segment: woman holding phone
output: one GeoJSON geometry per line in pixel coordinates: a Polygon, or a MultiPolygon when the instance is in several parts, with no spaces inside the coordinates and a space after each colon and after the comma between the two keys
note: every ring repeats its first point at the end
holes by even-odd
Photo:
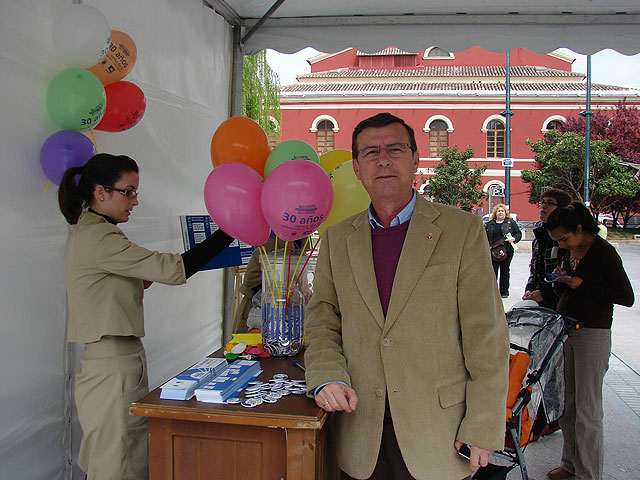
{"type": "Polygon", "coordinates": [[[559,297],[557,311],[581,322],[582,326],[569,338],[564,347],[565,377],[565,412],[560,421],[564,439],[561,466],[550,471],[547,476],[552,479],[561,479],[575,477],[582,479],[603,479],[603,422],[602,389],[603,378],[608,368],[608,361],[611,351],[611,327],[613,319],[613,305],[617,304],[629,307],[634,303],[634,294],[621,260],[614,247],[598,235],[598,226],[588,209],[582,203],[574,202],[570,206],[557,208],[549,215],[546,226],[552,239],[559,243],[558,255],[559,265],[553,273],[560,275],[554,279],[554,290],[559,297]]]}
{"type": "Polygon", "coordinates": [[[90,480],[106,479],[137,480],[148,477],[147,419],[128,414],[129,405],[148,393],[146,357],[141,339],[144,335],[143,290],[155,282],[171,285],[182,284],[231,243],[233,238],[219,230],[195,247],[182,254],[164,253],[148,250],[130,241],[116,224],[127,222],[138,201],[139,172],[136,162],[128,157],[102,153],[93,157],[82,167],[69,168],[63,176],[58,193],[60,210],[69,224],[74,225],[68,238],[65,251],[65,269],[68,305],[67,341],[86,344],[81,367],[75,379],[75,397],[79,420],[83,431],[78,464],[90,480]]]}

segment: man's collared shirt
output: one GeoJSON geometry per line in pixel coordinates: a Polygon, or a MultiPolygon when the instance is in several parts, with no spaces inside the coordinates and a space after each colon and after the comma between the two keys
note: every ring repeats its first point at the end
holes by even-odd
{"type": "MultiPolygon", "coordinates": [[[[410,220],[412,216],[415,207],[417,195],[416,191],[414,189],[412,197],[410,201],[392,220],[389,227],[397,226],[402,224],[410,220]]],[[[373,205],[370,203],[368,210],[369,221],[372,228],[385,228],[378,221],[375,217],[374,212],[373,205]]]]}

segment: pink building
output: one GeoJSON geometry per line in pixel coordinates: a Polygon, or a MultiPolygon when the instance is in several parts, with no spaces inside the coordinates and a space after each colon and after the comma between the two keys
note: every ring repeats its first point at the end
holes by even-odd
{"type": "MultiPolygon", "coordinates": [[[[474,47],[459,53],[451,53],[434,46],[418,53],[410,53],[391,47],[370,55],[351,48],[332,54],[321,54],[309,59],[311,73],[298,76],[298,83],[281,88],[282,140],[297,139],[306,141],[322,153],[332,149],[351,149],[351,133],[357,123],[367,117],[385,110],[404,119],[415,130],[420,158],[420,172],[427,178],[437,163],[443,147],[457,145],[461,151],[470,145],[476,154],[469,164],[490,165],[484,175],[484,190],[490,195],[483,206],[485,214],[504,199],[501,192],[505,179],[503,161],[505,154],[505,119],[501,114],[505,109],[505,55],[474,47]]],[[[586,109],[586,74],[571,72],[572,57],[556,51],[542,56],[520,48],[511,52],[511,154],[513,165],[511,172],[511,210],[518,214],[519,220],[538,220],[537,208],[528,202],[528,185],[521,181],[520,170],[534,168],[533,155],[525,139],[539,140],[547,130],[586,109]]],[[[592,83],[592,109],[610,108],[625,98],[632,105],[640,105],[640,90],[592,83]]]]}

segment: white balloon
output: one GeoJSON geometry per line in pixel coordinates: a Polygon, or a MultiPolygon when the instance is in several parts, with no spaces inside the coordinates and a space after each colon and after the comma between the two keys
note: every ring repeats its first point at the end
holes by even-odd
{"type": "Polygon", "coordinates": [[[88,5],[74,4],[63,9],[55,18],[53,23],[52,38],[56,55],[66,67],[88,68],[98,63],[107,53],[111,40],[111,28],[105,16],[96,8],[88,5]]]}

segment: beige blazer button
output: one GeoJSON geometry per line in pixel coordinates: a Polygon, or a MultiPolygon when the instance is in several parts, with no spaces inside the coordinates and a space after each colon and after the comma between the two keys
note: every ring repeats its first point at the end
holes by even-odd
{"type": "Polygon", "coordinates": [[[383,346],[389,346],[391,344],[391,340],[388,338],[384,338],[382,342],[383,346]]]}
{"type": "Polygon", "coordinates": [[[384,393],[383,389],[379,388],[378,387],[375,391],[375,395],[378,397],[382,397],[384,394],[384,393]]]}

